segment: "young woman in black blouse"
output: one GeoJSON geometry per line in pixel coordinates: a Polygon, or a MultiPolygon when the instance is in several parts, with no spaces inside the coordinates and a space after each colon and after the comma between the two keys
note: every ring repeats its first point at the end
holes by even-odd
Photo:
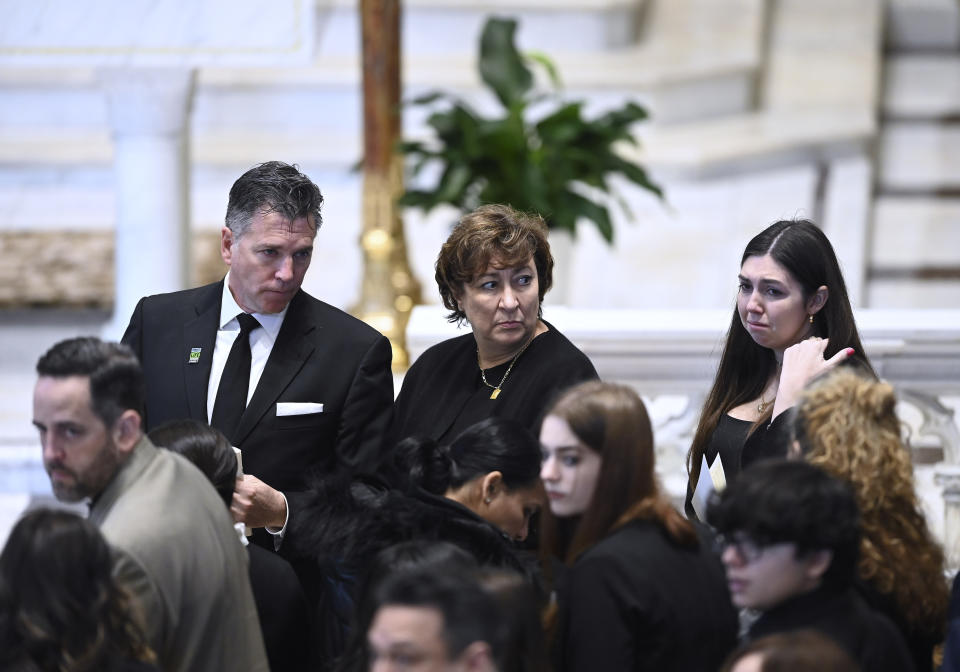
{"type": "Polygon", "coordinates": [[[736,616],[731,605],[721,564],[712,550],[710,541],[677,511],[660,491],[655,474],[652,430],[644,404],[631,388],[607,383],[587,382],[567,390],[546,413],[540,435],[543,459],[541,475],[553,515],[573,522],[573,537],[566,551],[558,550],[568,569],[557,579],[556,592],[559,607],[555,632],[558,671],[716,670],[736,642],[736,616]]]}
{"type": "Polygon", "coordinates": [[[689,480],[686,507],[687,515],[694,517],[691,501],[704,456],[711,467],[719,455],[728,482],[732,481],[743,467],[760,458],[785,456],[790,436],[784,411],[795,405],[805,383],[847,359],[855,360],[866,373],[876,377],[862,347],[837,257],[827,237],[815,224],[804,219],[775,222],[751,240],[743,253],[739,275],[737,300],[713,386],[707,396],[687,459],[689,480]]]}

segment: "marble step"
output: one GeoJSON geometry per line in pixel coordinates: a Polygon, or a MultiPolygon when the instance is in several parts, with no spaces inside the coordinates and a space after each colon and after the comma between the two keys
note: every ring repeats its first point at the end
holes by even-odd
{"type": "Polygon", "coordinates": [[[881,196],[874,202],[873,231],[870,242],[870,265],[877,269],[894,269],[901,270],[954,267],[960,273],[960,198],[944,198],[881,196]]]}
{"type": "Polygon", "coordinates": [[[737,174],[816,161],[825,161],[864,152],[878,129],[873,114],[869,109],[838,108],[800,111],[765,111],[640,130],[641,146],[623,148],[623,155],[665,174],[682,176],[687,179],[725,174],[737,174]]]}
{"type": "Polygon", "coordinates": [[[876,199],[874,210],[873,233],[870,239],[870,265],[867,284],[868,306],[890,308],[938,308],[960,305],[960,198],[951,198],[882,196],[876,199]]]}
{"type": "Polygon", "coordinates": [[[884,89],[882,100],[882,112],[885,118],[893,120],[934,120],[960,117],[960,54],[926,54],[922,55],[894,54],[885,58],[884,89]]]}
{"type": "MultiPolygon", "coordinates": [[[[862,151],[877,129],[871,113],[853,110],[825,110],[799,113],[763,112],[640,129],[641,147],[623,146],[621,154],[664,173],[695,177],[730,171],[737,172],[823,159],[862,151]]],[[[56,203],[69,200],[71,192],[104,203],[104,197],[81,193],[90,186],[85,174],[95,170],[101,172],[100,186],[107,186],[113,153],[112,141],[105,130],[80,129],[51,131],[39,129],[0,130],[0,179],[0,204],[7,189],[7,203],[15,203],[20,184],[48,184],[55,192],[65,180],[63,196],[51,196],[56,203]]],[[[337,136],[227,129],[217,132],[195,133],[191,146],[195,189],[209,183],[213,194],[226,193],[236,170],[273,157],[295,162],[338,180],[346,179],[361,150],[359,137],[345,134],[337,136]]],[[[21,217],[29,217],[29,208],[20,207],[21,217]]],[[[48,196],[37,191],[40,202],[48,196]]]]}
{"type": "MultiPolygon", "coordinates": [[[[745,111],[752,105],[756,76],[760,63],[766,4],[761,0],[731,0],[720,7],[709,0],[659,0],[646,9],[644,40],[613,50],[586,47],[579,39],[562,39],[545,50],[556,63],[564,85],[564,98],[588,98],[594,108],[605,108],[633,98],[647,105],[658,123],[716,116],[745,111]]],[[[320,51],[309,65],[294,67],[199,68],[191,124],[195,133],[247,130],[255,135],[265,129],[304,129],[308,135],[359,135],[361,115],[359,52],[353,51],[327,53],[320,51]]],[[[79,67],[58,69],[0,68],[0,129],[28,132],[31,127],[72,132],[83,130],[104,132],[108,125],[106,105],[93,69],[79,67]]],[[[435,28],[406,43],[403,62],[404,95],[407,99],[437,87],[461,96],[482,111],[496,109],[492,97],[483,90],[476,69],[476,39],[459,28],[445,31],[456,35],[460,50],[442,55],[418,52],[413,46],[435,39],[435,28]]],[[[633,3],[622,0],[531,0],[519,1],[495,0],[482,6],[491,9],[529,6],[553,20],[576,6],[600,13],[633,3]]],[[[457,0],[424,0],[414,3],[407,13],[475,11],[482,3],[457,0]]],[[[327,2],[329,11],[355,17],[355,2],[327,2]]],[[[408,129],[422,125],[426,111],[406,110],[408,129]]],[[[23,156],[36,155],[30,148],[23,148],[23,156]]]]}
{"type": "MultiPolygon", "coordinates": [[[[749,110],[754,96],[754,83],[759,54],[747,39],[716,47],[712,59],[698,50],[637,48],[611,53],[576,54],[567,50],[552,55],[563,80],[562,99],[587,99],[590,112],[595,112],[633,100],[646,105],[653,119],[665,123],[720,116],[749,110]]],[[[310,67],[275,69],[199,69],[191,119],[193,135],[250,133],[252,139],[263,133],[301,132],[309,140],[327,134],[323,141],[337,144],[343,135],[359,136],[361,129],[360,67],[355,58],[325,59],[310,67]]],[[[105,99],[92,70],[28,71],[9,68],[0,71],[0,153],[40,158],[44,150],[29,145],[49,135],[54,146],[64,143],[63,160],[82,150],[73,139],[87,132],[93,145],[107,137],[109,126],[105,99]]],[[[473,55],[442,59],[407,58],[404,68],[405,98],[410,99],[429,90],[442,89],[462,98],[483,114],[499,113],[499,107],[480,82],[473,55]]],[[[407,130],[421,128],[429,111],[423,108],[405,108],[404,120],[407,130]]]]}
{"type": "Polygon", "coordinates": [[[866,306],[871,307],[878,307],[894,309],[931,309],[950,308],[960,305],[960,281],[946,279],[942,280],[921,279],[883,274],[868,279],[866,306]]]}
{"type": "Polygon", "coordinates": [[[887,0],[886,33],[886,43],[889,48],[896,50],[948,50],[960,47],[960,4],[953,0],[887,0]]]}
{"type": "Polygon", "coordinates": [[[768,51],[764,66],[760,98],[762,108],[772,110],[794,110],[827,107],[854,107],[875,105],[879,94],[883,8],[883,0],[779,0],[772,4],[769,33],[767,37],[768,51]]]}
{"type": "Polygon", "coordinates": [[[944,124],[921,122],[891,122],[883,125],[879,139],[878,168],[879,192],[952,193],[960,188],[960,124],[944,124]]]}
{"type": "MultiPolygon", "coordinates": [[[[546,50],[574,46],[583,51],[621,48],[636,43],[646,0],[407,0],[403,3],[401,19],[401,43],[409,53],[449,54],[474,49],[484,22],[490,14],[509,16],[519,21],[518,42],[523,48],[546,50]]],[[[355,53],[359,51],[360,19],[358,0],[315,0],[316,14],[316,49],[321,55],[355,53]]]]}

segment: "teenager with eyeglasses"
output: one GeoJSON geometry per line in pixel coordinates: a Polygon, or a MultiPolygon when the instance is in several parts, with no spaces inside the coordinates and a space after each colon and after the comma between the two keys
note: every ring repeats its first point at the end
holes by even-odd
{"type": "Polygon", "coordinates": [[[870,609],[853,588],[859,552],[860,524],[856,502],[850,487],[814,465],[798,461],[768,460],[747,468],[709,507],[708,519],[721,536],[719,544],[733,606],[761,612],[746,634],[747,641],[778,633],[811,628],[833,639],[870,672],[904,672],[915,669],[899,630],[883,615],[870,609]]]}

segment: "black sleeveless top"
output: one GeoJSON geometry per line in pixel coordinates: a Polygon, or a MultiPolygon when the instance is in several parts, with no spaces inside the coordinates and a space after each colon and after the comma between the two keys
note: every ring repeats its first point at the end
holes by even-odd
{"type": "MultiPolygon", "coordinates": [[[[783,412],[770,423],[759,426],[752,434],[748,435],[752,422],[735,418],[727,414],[723,414],[712,434],[704,452],[708,465],[712,466],[718,455],[722,461],[726,481],[728,485],[734,481],[742,469],[759,460],[770,458],[785,457],[789,446],[790,424],[791,412],[783,412]]],[[[697,518],[692,505],[693,485],[688,482],[684,510],[689,519],[693,520],[697,518]]]]}

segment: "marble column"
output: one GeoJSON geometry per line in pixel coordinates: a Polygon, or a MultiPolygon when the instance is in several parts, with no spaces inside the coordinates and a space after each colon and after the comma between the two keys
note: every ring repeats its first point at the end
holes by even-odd
{"type": "Polygon", "coordinates": [[[145,295],[178,290],[187,287],[189,271],[189,194],[188,119],[194,86],[194,70],[187,68],[103,68],[97,73],[107,98],[113,140],[117,203],[115,259],[115,299],[113,319],[104,327],[103,338],[116,339],[120,337],[139,298],[145,295]]]}

